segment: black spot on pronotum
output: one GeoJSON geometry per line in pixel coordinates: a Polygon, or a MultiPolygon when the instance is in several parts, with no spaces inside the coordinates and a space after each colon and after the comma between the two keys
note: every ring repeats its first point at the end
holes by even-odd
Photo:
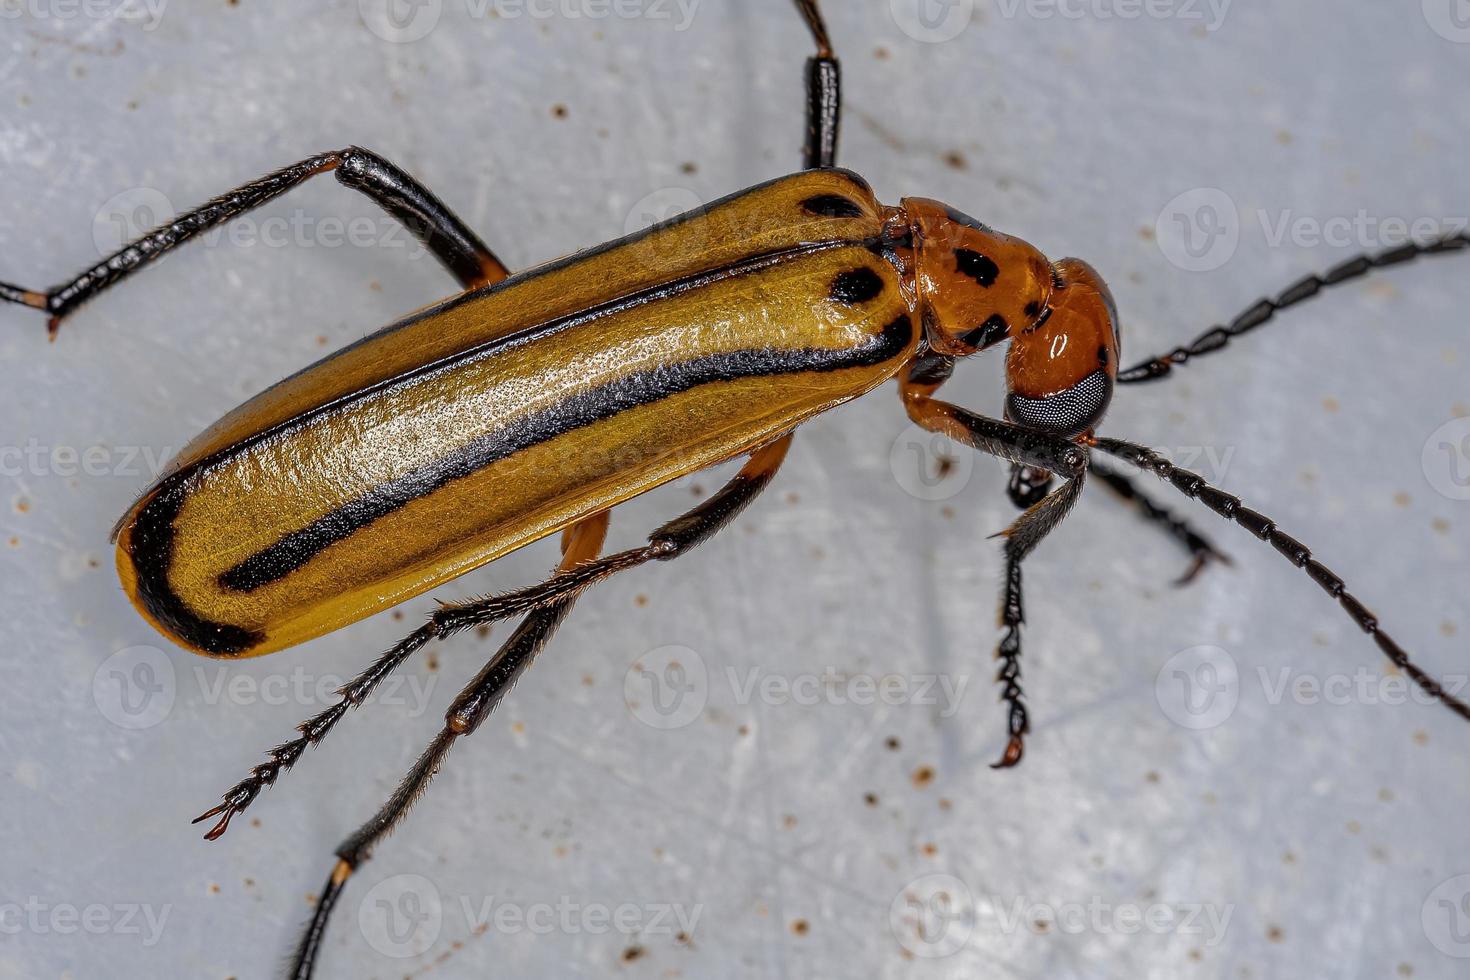
{"type": "Polygon", "coordinates": [[[1106,346],[1099,346],[1098,351],[1098,358],[1099,364],[1105,367],[1109,364],[1109,353],[1106,346]]]}
{"type": "Polygon", "coordinates": [[[1008,335],[1010,328],[1006,319],[998,314],[994,314],[985,321],[980,327],[962,334],[958,339],[978,350],[986,348],[1005,339],[1008,335]]]}
{"type": "Polygon", "coordinates": [[[1027,303],[1024,309],[1024,313],[1028,319],[1035,319],[1040,312],[1041,308],[1040,303],[1034,300],[1027,303]]]}
{"type": "Polygon", "coordinates": [[[982,286],[988,288],[994,284],[999,274],[999,269],[995,262],[982,254],[967,248],[957,248],[955,252],[958,272],[973,279],[982,286]]]}
{"type": "Polygon", "coordinates": [[[863,209],[853,201],[836,194],[821,194],[802,200],[800,207],[810,215],[834,218],[852,218],[861,217],[864,213],[863,209]]]}
{"type": "Polygon", "coordinates": [[[870,268],[861,267],[840,273],[833,280],[830,291],[830,297],[833,301],[846,304],[854,304],[866,302],[873,299],[882,293],[884,286],[882,278],[870,268]]]}

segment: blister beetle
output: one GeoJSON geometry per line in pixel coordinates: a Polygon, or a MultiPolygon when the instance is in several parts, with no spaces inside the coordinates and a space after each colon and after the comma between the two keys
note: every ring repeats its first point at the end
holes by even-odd
{"type": "MultiPolygon", "coordinates": [[[[363,190],[413,226],[468,291],[313,367],[253,400],[192,446],[119,526],[119,574],[147,617],[187,646],[218,655],[263,653],[324,632],[558,529],[570,530],[563,568],[543,587],[441,612],[394,650],[212,812],[216,833],[389,670],[429,641],[466,626],[524,612],[530,617],[454,710],[445,734],[414,775],[421,783],[451,739],[479,723],[582,590],[599,578],[645,561],[673,558],[714,532],[768,483],[800,420],[895,377],[914,420],[1016,464],[1015,496],[1032,506],[1008,537],[1003,678],[1010,709],[1007,763],[1019,761],[1027,724],[1019,686],[1020,562],[1077,498],[1093,448],[1145,465],[1270,542],[1329,591],[1395,660],[1413,668],[1340,582],[1261,516],[1138,448],[1092,435],[1116,381],[1142,380],[1264,322],[1276,310],[1378,265],[1463,245],[1457,238],[1349,263],[1298,286],[1168,357],[1119,375],[1116,315],[1098,277],[1079,262],[1054,263],[946,207],[911,199],[892,209],[879,206],[859,178],[835,170],[838,70],[813,6],[804,7],[820,48],[811,68],[810,170],[746,192],[635,238],[503,281],[505,268],[431,195],[387,161],[357,149],[314,157],[170,223],[74,282],[44,293],[7,286],[5,297],[50,312],[53,330],[76,305],[157,255],[321,172],[363,190]],[[747,469],[703,507],[655,532],[649,547],[597,559],[606,508],[678,474],[750,452],[747,469]],[[955,358],[1008,340],[1009,419],[987,419],[935,400],[955,358]],[[560,487],[520,475],[545,473],[537,453],[598,459],[589,447],[627,446],[612,473],[586,468],[560,487]],[[370,444],[397,426],[422,434],[428,421],[455,441],[384,454],[370,444]],[[587,370],[591,329],[601,374],[587,370]],[[1066,478],[1060,489],[1046,493],[1044,473],[1066,478]],[[224,534],[234,554],[204,546],[224,534]],[[473,491],[494,478],[494,501],[473,491]],[[746,301],[746,286],[759,287],[760,307],[746,301]],[[412,533],[431,526],[439,539],[412,533]]],[[[401,808],[340,854],[329,898],[401,808]]],[[[1190,544],[1198,563],[1214,554],[1197,535],[1190,544]]]]}

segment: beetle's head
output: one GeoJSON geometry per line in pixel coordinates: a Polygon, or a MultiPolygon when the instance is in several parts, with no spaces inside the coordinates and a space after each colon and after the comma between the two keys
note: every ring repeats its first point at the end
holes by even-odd
{"type": "Polygon", "coordinates": [[[1110,292],[1098,273],[1083,260],[1068,258],[1054,264],[1058,284],[1051,295],[1050,316],[1014,337],[1007,354],[1007,417],[1022,425],[1070,437],[1086,433],[1099,424],[1111,401],[1120,350],[1117,312],[1110,292]]]}
{"type": "Polygon", "coordinates": [[[1112,297],[1099,275],[1087,263],[1071,258],[1053,264],[1030,243],[994,231],[969,216],[929,199],[905,199],[902,203],[914,235],[916,287],[929,347],[942,354],[961,357],[1009,340],[1007,416],[1025,426],[1070,436],[1087,432],[1101,420],[1111,398],[1119,351],[1117,316],[1112,297]]]}

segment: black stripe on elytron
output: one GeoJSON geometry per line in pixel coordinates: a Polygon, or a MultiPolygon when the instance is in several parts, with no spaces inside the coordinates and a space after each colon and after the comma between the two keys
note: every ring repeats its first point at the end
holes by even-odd
{"type": "MultiPolygon", "coordinates": [[[[503,280],[456,295],[364,336],[321,359],[326,360],[381,336],[407,327],[426,318],[438,315],[467,302],[561,270],[571,265],[644,240],[653,235],[708,216],[716,210],[749,195],[806,175],[812,171],[802,171],[774,178],[722,197],[705,205],[656,223],[624,237],[574,252],[562,257],[517,273],[503,280]]],[[[844,168],[831,168],[821,171],[824,175],[845,178],[867,195],[871,195],[871,185],[860,175],[844,168]]],[[[806,202],[832,198],[855,210],[848,214],[829,214],[822,212],[816,216],[837,217],[860,217],[867,214],[852,201],[837,195],[817,195],[806,202]]],[[[284,382],[314,367],[318,361],[287,377],[284,382]]]]}
{"type": "Polygon", "coordinates": [[[164,487],[145,505],[131,533],[129,552],[135,571],[139,600],[160,626],[194,648],[215,656],[237,655],[262,642],[264,638],[259,632],[233,625],[211,621],[196,614],[174,591],[167,575],[172,562],[175,531],[174,523],[188,494],[185,483],[176,481],[164,487]]]}
{"type": "MultiPolygon", "coordinates": [[[[807,243],[755,255],[734,263],[636,291],[599,305],[550,320],[531,324],[521,329],[355,390],[346,395],[304,411],[249,436],[191,464],[190,468],[201,469],[279,434],[303,425],[353,401],[444,369],[449,366],[496,354],[569,328],[732,278],[774,267],[787,260],[804,257],[824,251],[853,247],[877,250],[878,254],[887,256],[880,239],[833,239],[807,243]]],[[[423,312],[378,333],[399,328],[452,306],[457,300],[423,312]]],[[[357,346],[370,338],[365,338],[338,350],[338,354],[357,346]]],[[[166,472],[166,479],[178,476],[180,471],[166,472]]],[[[896,259],[889,257],[890,264],[901,270],[896,259]]],[[[298,372],[277,384],[282,384],[303,372],[298,372]]],[[[488,288],[499,289],[502,283],[488,288]]]]}
{"type": "MultiPolygon", "coordinates": [[[[595,308],[531,326],[436,363],[429,364],[292,417],[162,477],[149,502],[138,511],[132,531],[130,555],[136,574],[139,599],[158,622],[186,644],[217,656],[237,655],[262,642],[262,635],[241,627],[211,621],[196,615],[173,590],[169,577],[173,559],[174,523],[188,493],[189,475],[203,472],[251,446],[302,425],[356,398],[444,368],[446,364],[501,351],[575,325],[741,274],[774,266],[788,259],[841,247],[869,247],[870,242],[838,240],[813,243],[752,257],[746,261],[633,293],[595,308]]],[[[441,306],[439,310],[462,301],[461,297],[441,306]]],[[[112,533],[115,538],[122,528],[121,521],[112,533]]]]}
{"type": "Polygon", "coordinates": [[[908,314],[902,314],[859,348],[837,349],[806,348],[790,350],[751,349],[704,356],[620,378],[481,437],[429,465],[372,490],[251,556],[219,576],[219,584],[228,590],[248,592],[284,578],[330,546],[409,503],[516,453],[640,406],[647,405],[708,384],[775,375],[833,371],[876,365],[902,355],[912,339],[913,329],[908,314]]]}

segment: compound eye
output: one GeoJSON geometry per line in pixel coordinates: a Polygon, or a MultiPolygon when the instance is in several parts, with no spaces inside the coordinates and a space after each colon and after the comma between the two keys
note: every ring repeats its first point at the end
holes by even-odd
{"type": "Polygon", "coordinates": [[[1113,379],[1104,368],[1099,368],[1071,387],[1044,397],[1030,397],[1012,392],[1007,396],[1006,413],[1008,418],[1023,426],[1069,436],[1079,435],[1093,428],[1105,414],[1112,396],[1113,379]]]}

